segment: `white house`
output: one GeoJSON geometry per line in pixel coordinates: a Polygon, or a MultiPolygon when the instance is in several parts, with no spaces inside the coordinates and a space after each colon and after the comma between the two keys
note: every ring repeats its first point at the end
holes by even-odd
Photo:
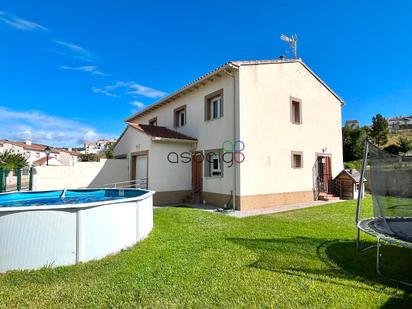
{"type": "Polygon", "coordinates": [[[116,142],[116,140],[100,139],[95,142],[89,141],[85,141],[84,144],[84,153],[91,153],[98,154],[102,153],[106,151],[109,145],[116,142]]]}
{"type": "MultiPolygon", "coordinates": [[[[39,144],[35,144],[29,139],[23,142],[17,141],[4,140],[0,140],[0,153],[1,153],[7,150],[17,153],[19,153],[26,157],[29,165],[31,166],[35,165],[39,166],[40,165],[47,164],[47,158],[46,149],[48,146],[39,144]]],[[[73,151],[64,149],[49,147],[50,151],[49,158],[49,165],[65,165],[70,166],[77,162],[81,153],[73,151]]]]}
{"type": "Polygon", "coordinates": [[[396,132],[404,130],[412,130],[412,116],[399,116],[397,117],[389,118],[388,120],[388,124],[390,132],[396,132]]]}
{"type": "Polygon", "coordinates": [[[343,102],[311,69],[300,60],[265,60],[261,61],[231,61],[217,68],[143,110],[125,119],[128,125],[115,146],[116,158],[129,158],[129,178],[143,180],[149,188],[156,191],[154,198],[156,204],[178,203],[183,201],[204,202],[221,206],[229,204],[240,210],[277,206],[293,203],[311,201],[331,191],[330,182],[342,169],[341,109],[343,102]]]}

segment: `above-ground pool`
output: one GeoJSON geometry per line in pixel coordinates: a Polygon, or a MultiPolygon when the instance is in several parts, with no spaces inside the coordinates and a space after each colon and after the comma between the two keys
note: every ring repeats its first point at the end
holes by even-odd
{"type": "Polygon", "coordinates": [[[153,226],[153,204],[152,199],[153,191],[137,189],[76,189],[74,190],[64,190],[12,193],[0,194],[0,272],[21,269],[35,269],[47,266],[56,266],[69,265],[101,258],[109,254],[114,253],[131,246],[143,239],[149,234],[153,226]]]}

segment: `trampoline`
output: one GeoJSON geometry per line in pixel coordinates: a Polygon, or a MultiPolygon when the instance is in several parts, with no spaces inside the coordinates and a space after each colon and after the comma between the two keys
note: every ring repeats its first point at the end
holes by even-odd
{"type": "MultiPolygon", "coordinates": [[[[403,247],[412,249],[412,157],[404,156],[396,156],[382,150],[367,139],[365,143],[360,186],[357,204],[356,214],[357,236],[357,248],[360,249],[360,230],[376,238],[376,270],[378,274],[383,276],[380,266],[382,255],[380,249],[383,243],[387,243],[403,247]],[[369,190],[372,196],[373,202],[373,217],[364,219],[360,218],[362,203],[362,193],[365,189],[365,175],[367,175],[369,190]]],[[[400,281],[389,277],[388,279],[408,285],[412,285],[412,283],[400,281]]],[[[365,250],[375,246],[367,247],[365,250]]]]}

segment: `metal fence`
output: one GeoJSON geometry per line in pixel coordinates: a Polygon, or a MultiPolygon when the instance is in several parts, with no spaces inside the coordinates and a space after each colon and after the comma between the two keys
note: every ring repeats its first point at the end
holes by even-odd
{"type": "Polygon", "coordinates": [[[33,168],[25,168],[9,170],[3,167],[0,167],[0,193],[6,192],[17,191],[31,191],[33,187],[33,168]]]}

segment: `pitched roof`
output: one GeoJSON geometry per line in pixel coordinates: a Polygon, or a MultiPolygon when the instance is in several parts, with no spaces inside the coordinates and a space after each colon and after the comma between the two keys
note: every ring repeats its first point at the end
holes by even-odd
{"type": "Polygon", "coordinates": [[[408,120],[412,119],[412,116],[400,116],[396,117],[388,118],[388,121],[397,121],[404,120],[408,120]]]}
{"type": "Polygon", "coordinates": [[[162,138],[175,139],[184,140],[197,141],[197,139],[191,137],[165,127],[161,126],[157,126],[141,124],[128,123],[128,126],[133,128],[153,137],[158,137],[162,138]]]}
{"type": "MultiPolygon", "coordinates": [[[[17,146],[21,147],[26,150],[42,151],[46,151],[44,150],[49,146],[38,144],[30,144],[32,145],[27,144],[24,142],[12,141],[6,140],[2,140],[3,143],[8,143],[17,146]]],[[[50,147],[52,153],[57,153],[59,152],[50,147]]]]}
{"type": "Polygon", "coordinates": [[[322,80],[300,59],[284,59],[282,60],[260,60],[238,61],[230,61],[222,65],[203,75],[174,92],[142,110],[132,115],[125,119],[125,122],[129,122],[134,119],[145,114],[166,104],[188,91],[191,92],[190,88],[194,87],[198,87],[199,84],[203,84],[207,81],[212,80],[216,76],[220,77],[226,72],[230,73],[232,69],[233,70],[237,70],[241,66],[255,65],[274,64],[278,64],[299,63],[313,75],[320,83],[340,101],[342,106],[345,102],[322,80]]]}
{"type": "MultiPolygon", "coordinates": [[[[344,173],[346,174],[352,178],[354,182],[359,183],[361,178],[361,175],[359,171],[355,169],[343,169],[336,177],[336,178],[340,176],[340,175],[344,173]]],[[[363,180],[366,181],[366,179],[363,180]]]]}
{"type": "MultiPolygon", "coordinates": [[[[37,160],[33,161],[33,165],[38,166],[40,166],[46,163],[47,161],[47,157],[43,157],[37,160]]],[[[49,165],[51,160],[55,160],[62,164],[63,165],[57,158],[53,157],[49,157],[49,165]]]]}

